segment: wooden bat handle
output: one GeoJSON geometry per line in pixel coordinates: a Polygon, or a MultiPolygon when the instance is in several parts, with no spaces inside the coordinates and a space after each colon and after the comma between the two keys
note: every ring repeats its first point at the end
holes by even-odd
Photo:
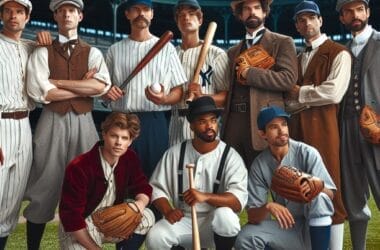
{"type": "MultiPolygon", "coordinates": [[[[216,22],[210,22],[207,29],[204,40],[198,59],[194,73],[192,81],[192,83],[199,83],[199,77],[202,67],[205,62],[210,45],[211,46],[215,33],[217,26],[216,22]]],[[[186,103],[188,104],[193,101],[194,97],[195,97],[193,93],[191,91],[189,95],[190,96],[186,99],[186,103]]]]}
{"type": "MultiPolygon", "coordinates": [[[[191,206],[192,227],[192,232],[193,246],[193,250],[199,250],[201,249],[200,242],[199,228],[198,226],[196,208],[194,204],[193,206],[191,206]]],[[[186,167],[188,169],[189,183],[190,188],[192,189],[194,188],[193,171],[195,167],[195,165],[193,164],[187,164],[186,167]]]]}

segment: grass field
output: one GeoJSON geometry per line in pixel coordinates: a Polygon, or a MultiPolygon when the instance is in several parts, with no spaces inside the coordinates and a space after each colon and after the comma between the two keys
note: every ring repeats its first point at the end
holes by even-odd
{"type": "MultiPolygon", "coordinates": [[[[367,250],[380,250],[380,214],[376,207],[374,202],[371,198],[370,205],[372,213],[372,218],[370,222],[368,231],[367,240],[367,250]]],[[[57,232],[58,222],[54,222],[48,224],[45,231],[44,237],[41,244],[41,250],[52,250],[59,249],[58,245],[57,232]]],[[[10,236],[7,246],[6,250],[17,250],[26,249],[26,238],[25,234],[26,226],[24,223],[20,223],[17,227],[15,232],[10,236]]],[[[350,241],[348,224],[346,222],[345,229],[344,246],[344,250],[352,249],[350,241]]],[[[246,213],[241,213],[241,220],[242,224],[245,224],[247,220],[246,217],[246,213]]],[[[113,244],[108,244],[102,249],[115,249],[113,244]]]]}

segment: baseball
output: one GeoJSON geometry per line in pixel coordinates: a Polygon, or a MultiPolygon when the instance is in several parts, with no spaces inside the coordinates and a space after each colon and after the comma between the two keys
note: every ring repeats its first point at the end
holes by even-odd
{"type": "Polygon", "coordinates": [[[161,85],[159,83],[155,83],[151,85],[150,88],[153,92],[157,94],[161,92],[161,85]]]}

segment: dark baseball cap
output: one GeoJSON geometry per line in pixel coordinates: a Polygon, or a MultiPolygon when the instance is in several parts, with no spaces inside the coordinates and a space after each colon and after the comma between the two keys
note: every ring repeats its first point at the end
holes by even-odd
{"type": "Polygon", "coordinates": [[[127,0],[124,5],[127,9],[131,7],[132,6],[140,4],[143,5],[147,6],[151,8],[152,8],[152,1],[150,0],[127,0]]]}
{"type": "Polygon", "coordinates": [[[294,14],[293,19],[296,20],[297,15],[304,13],[312,13],[317,15],[320,16],[320,10],[317,4],[313,1],[302,1],[296,6],[294,10],[294,14]]]}
{"type": "Polygon", "coordinates": [[[336,9],[336,11],[340,12],[341,8],[346,4],[354,2],[362,2],[366,4],[367,7],[369,3],[369,0],[337,0],[336,9]]]}
{"type": "Polygon", "coordinates": [[[277,106],[269,106],[261,109],[257,118],[257,123],[259,131],[260,130],[265,130],[266,125],[274,119],[274,118],[281,117],[286,118],[284,119],[288,120],[290,119],[290,115],[287,113],[281,108],[277,106]]]}

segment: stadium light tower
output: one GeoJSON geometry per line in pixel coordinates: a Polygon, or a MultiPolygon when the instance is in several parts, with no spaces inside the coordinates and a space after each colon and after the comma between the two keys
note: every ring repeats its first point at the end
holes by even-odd
{"type": "Polygon", "coordinates": [[[111,6],[112,6],[113,14],[113,43],[117,42],[116,41],[117,25],[117,11],[118,7],[126,1],[127,0],[110,0],[111,6]]]}

